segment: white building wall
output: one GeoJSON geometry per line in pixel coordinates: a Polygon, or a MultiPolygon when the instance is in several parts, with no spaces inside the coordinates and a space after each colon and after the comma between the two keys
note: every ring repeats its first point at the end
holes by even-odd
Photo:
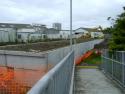
{"type": "Polygon", "coordinates": [[[36,29],[30,28],[21,28],[20,30],[19,28],[17,32],[18,42],[27,42],[31,39],[28,38],[30,38],[30,34],[36,31],[34,30],[36,29]],[[22,37],[19,37],[20,36],[22,37]]]}
{"type": "Polygon", "coordinates": [[[91,37],[94,38],[99,38],[104,37],[104,34],[101,32],[91,32],[91,37]]]}
{"type": "Polygon", "coordinates": [[[59,39],[60,38],[60,34],[47,34],[47,38],[52,39],[59,39]]]}
{"type": "Polygon", "coordinates": [[[9,33],[9,41],[12,42],[16,42],[17,37],[17,33],[16,30],[11,30],[7,33],[9,33]]]}
{"type": "MultiPolygon", "coordinates": [[[[67,31],[62,30],[64,31],[60,31],[60,37],[62,37],[62,39],[69,39],[70,37],[70,31],[66,30],[67,31]]],[[[77,32],[72,32],[72,38],[79,38],[84,35],[83,34],[83,33],[80,32],[79,34],[74,34],[77,32]]]]}
{"type": "Polygon", "coordinates": [[[79,38],[84,35],[82,34],[77,34],[72,37],[74,38],[79,38]]]}
{"type": "Polygon", "coordinates": [[[18,42],[28,42],[28,38],[30,33],[22,32],[17,32],[17,38],[18,42]],[[20,37],[19,38],[19,36],[20,36],[20,37]]]}
{"type": "Polygon", "coordinates": [[[36,32],[32,33],[34,32],[18,32],[17,34],[18,36],[18,41],[21,42],[26,42],[30,41],[32,42],[42,39],[40,40],[44,39],[44,35],[46,34],[41,34],[36,32]],[[19,38],[20,35],[22,37],[19,38]]]}
{"type": "Polygon", "coordinates": [[[69,39],[70,37],[70,31],[64,30],[62,31],[60,31],[60,37],[63,39],[69,39]]]}
{"type": "Polygon", "coordinates": [[[12,28],[0,28],[0,42],[15,42],[17,37],[16,36],[16,30],[15,30],[12,28]]]}
{"type": "Polygon", "coordinates": [[[78,29],[77,30],[76,28],[75,33],[80,33],[84,35],[85,36],[90,33],[88,31],[81,28],[78,29]]]}
{"type": "Polygon", "coordinates": [[[44,35],[45,34],[34,33],[32,34],[30,34],[29,37],[29,41],[33,41],[42,40],[44,35]]]}
{"type": "Polygon", "coordinates": [[[17,32],[35,32],[35,29],[31,28],[22,28],[17,30],[19,31],[17,32]]]}

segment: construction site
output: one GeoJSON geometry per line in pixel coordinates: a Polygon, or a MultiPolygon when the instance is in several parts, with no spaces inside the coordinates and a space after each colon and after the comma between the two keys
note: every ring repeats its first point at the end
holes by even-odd
{"type": "MultiPolygon", "coordinates": [[[[1,65],[0,69],[1,73],[0,74],[0,94],[26,94],[28,90],[30,90],[37,81],[50,70],[67,54],[70,49],[68,46],[63,48],[58,48],[56,51],[56,49],[52,51],[44,52],[26,52],[14,51],[1,50],[0,53],[0,58],[1,60],[0,67],[1,65]],[[60,55],[61,54],[63,55],[60,55]],[[53,59],[54,58],[56,59],[53,59]]],[[[97,50],[91,50],[87,52],[86,53],[86,54],[78,58],[78,60],[76,60],[76,64],[79,64],[84,59],[88,58],[91,54],[95,52],[97,50]]],[[[54,47],[55,45],[56,44],[60,42],[53,42],[54,47]]],[[[62,47],[62,45],[66,46],[66,44],[62,43],[60,44],[62,44],[61,47],[62,47]]],[[[97,54],[101,53],[97,51],[97,54]]],[[[11,47],[9,48],[12,48],[11,50],[14,48],[11,47]]],[[[86,48],[86,50],[88,49],[90,48],[86,48]]],[[[52,44],[48,44],[51,45],[52,47],[52,44]]],[[[79,50],[77,53],[80,52],[79,50]]],[[[85,43],[87,43],[86,41],[85,43]]],[[[35,45],[34,43],[33,45],[35,45]]],[[[80,45],[79,43],[78,45],[80,45]]],[[[90,45],[89,43],[88,45],[90,45]]],[[[30,47],[32,47],[31,45],[30,47]]],[[[74,46],[75,48],[75,45],[74,46]]]]}
{"type": "MultiPolygon", "coordinates": [[[[1,50],[0,53],[0,62],[1,60],[0,67],[0,72],[1,70],[0,77],[0,94],[33,94],[35,93],[36,94],[40,94],[41,93],[37,93],[40,90],[37,90],[37,92],[35,90],[34,88],[38,87],[41,88],[41,86],[37,85],[43,82],[39,81],[43,79],[47,80],[49,86],[48,77],[46,78],[47,75],[50,75],[51,72],[56,72],[56,70],[54,71],[53,70],[63,62],[64,62],[63,59],[65,59],[65,55],[68,58],[67,56],[71,49],[70,46],[68,46],[64,45],[67,47],[58,48],[48,51],[41,52],[39,51],[25,52],[27,51],[15,51],[1,50]]],[[[91,80],[91,77],[95,77],[94,74],[90,74],[95,72],[95,75],[100,75],[100,77],[104,77],[105,76],[101,74],[98,69],[100,69],[100,66],[102,66],[102,61],[101,56],[103,52],[102,51],[102,46],[103,44],[106,48],[107,46],[107,45],[106,41],[102,40],[89,40],[89,41],[81,43],[75,44],[73,45],[74,53],[74,57],[76,58],[70,57],[73,58],[68,60],[74,61],[75,59],[75,67],[76,65],[75,72],[74,76],[73,76],[71,71],[68,71],[72,69],[71,64],[73,64],[74,63],[67,63],[65,64],[68,66],[63,68],[66,70],[60,69],[58,71],[66,71],[67,69],[68,75],[67,72],[64,76],[64,77],[67,76],[66,79],[70,77],[74,77],[74,88],[72,93],[77,94],[88,94],[90,93],[84,93],[87,91],[83,89],[86,88],[90,88],[92,87],[87,87],[86,82],[84,84],[80,84],[82,80],[85,81],[86,81],[86,79],[91,80]],[[84,78],[84,76],[87,77],[87,74],[89,78],[84,78]],[[80,87],[81,88],[84,87],[81,91],[80,87]],[[71,65],[67,65],[68,64],[70,64],[71,65]],[[81,76],[84,75],[83,77],[81,76]]],[[[93,93],[94,91],[93,90],[90,94],[97,94],[97,91],[95,91],[95,93],[93,93]]],[[[108,91],[107,90],[107,94],[114,94],[112,93],[108,93],[108,91]]],[[[113,84],[111,83],[107,83],[108,85],[113,84]]],[[[113,93],[116,94],[123,94],[121,93],[113,93]]],[[[59,72],[62,74],[59,74],[63,76],[62,73],[63,72],[59,72]]],[[[116,92],[122,92],[118,90],[119,91],[116,90],[116,92]]],[[[56,80],[59,85],[61,82],[58,83],[58,81],[56,80]]],[[[103,86],[99,88],[105,88],[103,86]]],[[[113,85],[114,88],[118,88],[116,87],[113,85]]],[[[60,80],[58,77],[57,79],[60,81],[60,80]]],[[[99,92],[102,92],[101,89],[100,90],[99,92]]],[[[71,61],[66,61],[66,62],[70,62],[71,61]]],[[[93,82],[95,78],[93,78],[93,82]]],[[[91,86],[91,84],[89,81],[88,84],[90,83],[91,86]]],[[[52,83],[55,84],[55,83],[56,82],[52,83]]],[[[98,90],[99,87],[97,87],[98,90]]],[[[50,90],[52,90],[51,87],[50,90]]],[[[114,91],[109,91],[112,92],[114,91]]],[[[57,93],[52,93],[55,94],[57,93]]],[[[95,89],[96,90],[96,86],[95,89]]]]}
{"type": "Polygon", "coordinates": [[[0,4],[0,56],[0,94],[125,94],[125,29],[125,0],[68,0],[70,1],[62,0],[54,0],[50,2],[49,0],[3,0],[0,4]]]}

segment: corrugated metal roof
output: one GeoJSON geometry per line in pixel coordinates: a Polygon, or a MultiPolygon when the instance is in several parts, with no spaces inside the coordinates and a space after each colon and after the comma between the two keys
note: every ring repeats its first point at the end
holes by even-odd
{"type": "Polygon", "coordinates": [[[0,23],[0,28],[31,28],[33,26],[30,24],[23,24],[11,23],[0,23]]]}

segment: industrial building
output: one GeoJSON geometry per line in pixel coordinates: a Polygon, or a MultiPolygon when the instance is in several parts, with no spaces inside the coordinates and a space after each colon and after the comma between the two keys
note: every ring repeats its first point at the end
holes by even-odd
{"type": "MultiPolygon", "coordinates": [[[[23,24],[7,23],[0,23],[0,43],[17,42],[33,42],[40,41],[46,39],[69,39],[70,37],[70,30],[62,30],[61,28],[61,24],[59,23],[55,23],[53,24],[53,28],[47,28],[46,25],[40,24],[23,24]]],[[[100,38],[104,36],[102,32],[95,31],[93,32],[94,31],[89,31],[84,28],[79,28],[75,30],[73,30],[72,34],[74,39],[75,38],[80,38],[82,36],[86,36],[88,35],[93,38],[100,38]]]]}
{"type": "Polygon", "coordinates": [[[13,25],[10,25],[6,24],[8,25],[0,24],[0,43],[5,42],[16,42],[17,35],[16,31],[16,27],[15,29],[13,25]],[[12,29],[12,27],[13,27],[13,28],[12,29]]]}

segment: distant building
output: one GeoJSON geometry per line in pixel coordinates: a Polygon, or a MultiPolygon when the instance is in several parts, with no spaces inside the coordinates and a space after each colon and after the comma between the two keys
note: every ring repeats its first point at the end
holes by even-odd
{"type": "Polygon", "coordinates": [[[74,31],[75,35],[73,36],[76,38],[84,37],[88,37],[89,36],[89,32],[83,28],[79,28],[75,30],[74,31]]]}
{"type": "Polygon", "coordinates": [[[35,32],[35,29],[33,28],[21,28],[17,30],[17,38],[18,42],[28,42],[29,40],[29,38],[30,34],[35,32]]]}
{"type": "MultiPolygon", "coordinates": [[[[0,42],[17,42],[15,41],[22,42],[32,42],[39,41],[45,39],[69,39],[70,37],[70,30],[61,30],[61,24],[59,23],[55,23],[53,24],[53,28],[47,28],[46,25],[40,24],[21,24],[5,23],[0,23],[0,42]]],[[[90,34],[92,38],[101,37],[103,37],[104,36],[102,32],[98,32],[97,29],[86,28],[82,28],[82,27],[72,31],[72,38],[79,38],[84,36],[85,37],[90,36],[90,34]]]]}
{"type": "Polygon", "coordinates": [[[17,29],[24,28],[29,28],[33,26],[29,24],[23,24],[11,23],[0,23],[0,28],[13,28],[17,29]]]}
{"type": "Polygon", "coordinates": [[[45,33],[47,29],[46,25],[40,24],[32,24],[33,29],[34,27],[35,32],[45,33]]]}
{"type": "Polygon", "coordinates": [[[2,23],[0,23],[0,41],[1,43],[12,42],[16,42],[17,38],[17,31],[16,33],[17,28],[15,28],[14,24],[2,23]]]}
{"type": "Polygon", "coordinates": [[[11,28],[0,28],[0,43],[14,42],[16,42],[17,37],[16,39],[17,36],[16,35],[16,30],[15,30],[11,28]]]}
{"type": "Polygon", "coordinates": [[[53,23],[53,28],[57,30],[61,30],[62,28],[61,23],[53,23]]]}
{"type": "Polygon", "coordinates": [[[103,38],[104,36],[103,32],[91,32],[91,38],[103,38]]]}
{"type": "Polygon", "coordinates": [[[45,39],[59,39],[60,37],[59,31],[53,28],[46,28],[46,30],[45,31],[41,30],[37,30],[36,32],[36,28],[35,30],[33,26],[32,28],[26,28],[18,29],[17,36],[18,34],[18,41],[21,42],[32,42],[39,41],[45,39]]]}
{"type": "Polygon", "coordinates": [[[70,30],[61,30],[60,33],[60,38],[63,39],[69,39],[70,37],[70,30]]]}
{"type": "MultiPolygon", "coordinates": [[[[63,39],[70,39],[70,30],[61,30],[60,33],[60,38],[63,39]]],[[[77,38],[81,37],[82,34],[76,34],[75,30],[73,30],[72,33],[72,38],[77,38]]]]}
{"type": "Polygon", "coordinates": [[[102,33],[99,29],[98,31],[98,28],[81,28],[83,27],[76,29],[75,32],[76,34],[80,34],[86,36],[84,37],[89,36],[92,38],[103,38],[104,36],[103,31],[102,33]]]}
{"type": "Polygon", "coordinates": [[[48,28],[46,32],[45,33],[48,39],[59,39],[60,37],[59,30],[57,30],[53,28],[48,28]]]}
{"type": "Polygon", "coordinates": [[[77,34],[80,34],[85,36],[89,34],[89,32],[83,28],[79,28],[75,30],[76,35],[77,34]]]}
{"type": "Polygon", "coordinates": [[[19,43],[20,42],[26,42],[24,43],[28,42],[32,42],[39,41],[44,39],[45,34],[39,33],[40,32],[35,32],[29,31],[31,32],[27,31],[29,32],[17,32],[18,39],[17,37],[19,43]]]}

